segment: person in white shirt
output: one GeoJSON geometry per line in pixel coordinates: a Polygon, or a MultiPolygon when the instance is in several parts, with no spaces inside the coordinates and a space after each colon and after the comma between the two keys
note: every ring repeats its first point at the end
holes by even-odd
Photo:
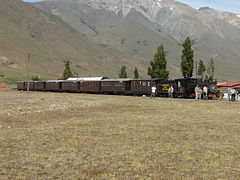
{"type": "Polygon", "coordinates": [[[151,90],[151,98],[155,98],[156,90],[156,86],[154,85],[151,90]]]}
{"type": "Polygon", "coordinates": [[[204,85],[203,92],[203,99],[206,100],[208,99],[208,88],[205,86],[204,85]]]}
{"type": "Polygon", "coordinates": [[[232,98],[231,96],[232,101],[235,101],[236,95],[236,90],[232,88],[231,94],[232,98]]]}
{"type": "Polygon", "coordinates": [[[232,97],[232,88],[230,87],[229,86],[227,91],[228,93],[228,101],[231,101],[232,97]]]}
{"type": "Polygon", "coordinates": [[[169,87],[171,88],[170,95],[171,98],[175,97],[174,96],[174,90],[173,86],[169,87]]]}
{"type": "Polygon", "coordinates": [[[199,98],[199,88],[198,84],[195,88],[195,99],[198,100],[199,98]]]}

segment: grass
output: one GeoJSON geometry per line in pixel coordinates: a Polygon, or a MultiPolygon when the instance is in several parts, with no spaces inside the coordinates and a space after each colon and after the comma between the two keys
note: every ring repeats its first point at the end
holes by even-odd
{"type": "Polygon", "coordinates": [[[0,179],[236,179],[240,179],[239,108],[240,104],[221,101],[202,101],[158,98],[154,99],[136,97],[57,93],[25,92],[18,92],[11,90],[1,90],[0,97],[4,103],[0,105],[0,142],[0,179]]]}
{"type": "Polygon", "coordinates": [[[16,84],[19,80],[14,78],[6,77],[0,77],[0,83],[4,83],[12,85],[12,84],[16,84]]]}

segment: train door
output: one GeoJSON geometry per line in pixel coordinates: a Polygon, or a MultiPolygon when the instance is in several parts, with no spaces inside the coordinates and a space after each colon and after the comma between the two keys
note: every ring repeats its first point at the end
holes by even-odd
{"type": "Polygon", "coordinates": [[[46,82],[43,82],[43,91],[47,90],[46,89],[46,82]]]}
{"type": "Polygon", "coordinates": [[[62,88],[62,82],[59,82],[59,89],[61,92],[62,88]]]}
{"type": "Polygon", "coordinates": [[[125,89],[128,93],[130,91],[131,87],[131,82],[130,81],[126,81],[125,84],[125,89]]]}

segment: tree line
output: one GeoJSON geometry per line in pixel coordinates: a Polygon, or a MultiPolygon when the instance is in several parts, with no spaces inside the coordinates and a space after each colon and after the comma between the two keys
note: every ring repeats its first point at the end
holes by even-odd
{"type": "MultiPolygon", "coordinates": [[[[150,61],[150,67],[148,67],[148,75],[152,78],[159,79],[168,80],[169,76],[169,72],[167,69],[167,65],[166,52],[164,51],[164,47],[162,43],[157,49],[156,53],[155,53],[152,61],[150,61]]],[[[191,41],[189,37],[187,37],[183,43],[183,47],[180,65],[181,65],[181,71],[184,78],[190,78],[193,76],[194,64],[194,51],[191,46],[191,41]]],[[[208,64],[207,68],[202,60],[199,61],[198,67],[196,71],[196,74],[203,79],[205,78],[206,79],[213,80],[214,78],[215,65],[214,64],[213,58],[211,58],[208,63],[208,64]]],[[[64,71],[61,79],[65,80],[73,76],[73,75],[70,68],[70,61],[66,60],[68,61],[64,61],[65,65],[65,69],[64,71]]],[[[128,77],[127,72],[127,68],[125,65],[121,67],[120,72],[118,75],[119,78],[126,78],[128,77]]],[[[139,72],[136,66],[133,72],[133,78],[135,79],[139,79],[139,72]]]]}
{"type": "MultiPolygon", "coordinates": [[[[167,80],[169,77],[169,71],[167,71],[167,64],[166,53],[165,53],[163,44],[161,44],[157,49],[156,53],[154,55],[153,59],[150,63],[150,67],[148,69],[148,75],[152,78],[167,80]]],[[[191,46],[191,41],[189,37],[187,37],[183,43],[183,47],[180,65],[181,65],[181,71],[184,78],[190,78],[193,76],[194,64],[194,51],[191,46]]],[[[199,62],[198,67],[195,73],[203,79],[206,79],[213,80],[214,78],[215,65],[214,64],[213,58],[211,58],[208,63],[207,67],[205,66],[203,61],[201,59],[199,62]]],[[[122,67],[119,74],[119,78],[127,78],[126,66],[122,66],[122,67]]],[[[136,67],[134,70],[134,79],[138,79],[139,77],[138,69],[136,67]]]]}

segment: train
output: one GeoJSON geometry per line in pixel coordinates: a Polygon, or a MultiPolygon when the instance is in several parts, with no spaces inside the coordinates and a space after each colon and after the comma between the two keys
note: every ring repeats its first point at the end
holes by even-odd
{"type": "Polygon", "coordinates": [[[216,84],[211,81],[207,80],[203,80],[199,78],[181,78],[172,80],[152,79],[133,79],[129,78],[119,79],[111,79],[104,77],[89,77],[85,78],[70,78],[67,80],[58,80],[36,81],[23,81],[17,82],[17,90],[22,91],[37,91],[60,92],[85,93],[103,94],[122,95],[129,95],[140,96],[144,95],[148,96],[151,95],[151,90],[153,86],[156,86],[156,96],[161,97],[168,97],[168,88],[173,85],[174,91],[174,97],[179,98],[195,98],[195,87],[197,86],[202,87],[206,86],[208,89],[208,95],[209,99],[212,99],[218,97],[219,92],[218,92],[216,84]]]}

